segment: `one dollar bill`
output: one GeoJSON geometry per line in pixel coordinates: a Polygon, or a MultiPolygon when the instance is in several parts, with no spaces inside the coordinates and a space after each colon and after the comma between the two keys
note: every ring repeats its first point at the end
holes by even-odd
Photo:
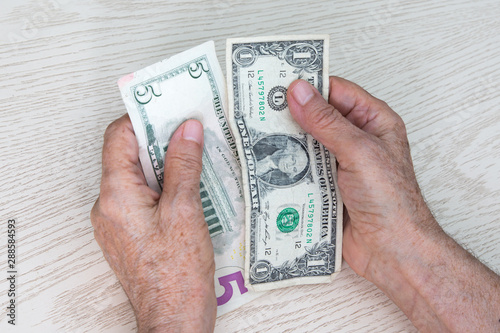
{"type": "Polygon", "coordinates": [[[246,248],[245,279],[246,286],[252,290],[266,290],[300,284],[329,282],[341,268],[342,214],[342,203],[337,186],[335,158],[324,146],[303,130],[291,117],[286,98],[287,88],[296,79],[305,79],[318,89],[324,97],[328,98],[328,53],[329,35],[227,39],[226,53],[229,106],[229,116],[235,137],[242,166],[246,214],[246,248]]]}
{"type": "MultiPolygon", "coordinates": [[[[204,147],[200,191],[205,219],[211,236],[214,249],[216,269],[215,282],[219,316],[258,296],[247,292],[243,282],[244,260],[244,204],[242,192],[241,171],[237,159],[236,145],[226,118],[227,106],[226,83],[215,53],[214,42],[208,42],[121,78],[118,83],[138,141],[140,162],[148,185],[159,193],[162,189],[165,160],[165,154],[172,134],[185,120],[193,118],[201,121],[204,126],[204,147]]],[[[179,262],[179,265],[190,265],[190,262],[179,262]]]]}

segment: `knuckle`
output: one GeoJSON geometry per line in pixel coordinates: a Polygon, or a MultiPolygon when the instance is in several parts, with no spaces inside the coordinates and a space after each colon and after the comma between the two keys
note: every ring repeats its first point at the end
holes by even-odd
{"type": "Polygon", "coordinates": [[[407,133],[406,126],[402,118],[398,115],[397,116],[395,120],[395,123],[394,128],[395,126],[395,131],[400,134],[406,136],[407,133]]]}
{"type": "Polygon", "coordinates": [[[322,131],[326,129],[331,129],[337,121],[339,119],[340,113],[336,112],[333,106],[327,104],[325,105],[321,105],[314,109],[310,116],[310,119],[313,124],[313,129],[322,131]]]}
{"type": "Polygon", "coordinates": [[[375,99],[378,101],[379,105],[380,108],[392,110],[392,109],[385,101],[378,98],[375,99]]]}
{"type": "Polygon", "coordinates": [[[99,242],[101,242],[106,232],[106,227],[109,223],[107,217],[103,214],[101,205],[102,203],[101,198],[98,198],[91,211],[90,215],[91,223],[93,227],[94,238],[99,242]]]}
{"type": "Polygon", "coordinates": [[[97,221],[100,217],[99,210],[99,198],[98,198],[91,210],[90,215],[91,222],[95,229],[97,222],[97,221]]]}
{"type": "Polygon", "coordinates": [[[115,209],[113,208],[117,206],[115,199],[105,188],[101,188],[101,193],[95,204],[91,211],[91,219],[93,224],[98,222],[101,219],[112,218],[115,213],[115,209]]]}
{"type": "Polygon", "coordinates": [[[103,145],[103,158],[105,157],[107,152],[109,152],[112,147],[112,141],[111,139],[115,134],[118,130],[119,126],[117,122],[117,120],[115,120],[115,121],[108,125],[105,131],[103,136],[104,140],[103,145]]]}
{"type": "Polygon", "coordinates": [[[184,152],[183,154],[173,154],[167,157],[169,158],[168,164],[171,170],[175,170],[175,173],[179,175],[191,175],[194,173],[201,173],[202,164],[201,159],[193,154],[188,152],[184,152]]]}
{"type": "Polygon", "coordinates": [[[396,138],[398,140],[407,140],[407,131],[406,126],[403,120],[396,112],[392,111],[393,112],[393,116],[390,123],[389,128],[391,134],[392,132],[392,136],[396,138]]]}
{"type": "Polygon", "coordinates": [[[109,145],[111,136],[112,137],[119,136],[127,131],[127,123],[124,117],[122,117],[115,120],[108,125],[104,133],[104,146],[109,145]]]}
{"type": "Polygon", "coordinates": [[[397,137],[402,138],[406,138],[407,133],[405,124],[403,120],[400,115],[393,110],[384,100],[377,99],[378,109],[386,114],[387,114],[389,132],[394,133],[397,137]]]}
{"type": "Polygon", "coordinates": [[[118,130],[121,126],[120,127],[120,123],[119,119],[116,119],[108,125],[104,133],[104,136],[105,138],[108,137],[118,130]]]}

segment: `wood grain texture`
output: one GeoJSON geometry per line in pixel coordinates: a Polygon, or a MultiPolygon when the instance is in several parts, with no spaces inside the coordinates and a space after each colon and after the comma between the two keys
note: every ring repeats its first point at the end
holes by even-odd
{"type": "MultiPolygon", "coordinates": [[[[331,37],[330,73],[355,81],[376,96],[388,102],[406,121],[417,176],[425,196],[435,215],[447,232],[494,270],[500,271],[500,109],[500,3],[496,0],[396,1],[241,1],[162,1],[132,2],[108,0],[44,0],[12,1],[3,1],[0,16],[0,161],[2,172],[0,207],[0,272],[6,272],[6,220],[15,217],[18,221],[18,326],[14,329],[6,324],[7,284],[4,278],[0,283],[0,331],[129,332],[136,331],[134,315],[124,293],[94,240],[89,212],[99,192],[102,136],[107,125],[125,112],[116,83],[118,78],[210,39],[215,41],[219,60],[224,64],[225,38],[281,34],[329,33],[331,37]]],[[[274,291],[218,319],[215,332],[411,332],[415,330],[404,314],[381,292],[355,273],[344,263],[342,274],[330,285],[301,286],[274,291]]]]}

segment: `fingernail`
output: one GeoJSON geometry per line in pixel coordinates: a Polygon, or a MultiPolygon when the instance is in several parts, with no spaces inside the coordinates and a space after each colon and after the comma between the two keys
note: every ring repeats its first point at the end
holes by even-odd
{"type": "Polygon", "coordinates": [[[185,140],[188,140],[196,142],[201,145],[203,141],[203,128],[202,124],[198,121],[194,120],[189,120],[185,123],[183,131],[182,136],[185,140]]]}
{"type": "Polygon", "coordinates": [[[301,81],[292,89],[291,93],[294,99],[302,106],[303,106],[314,96],[314,92],[313,88],[310,84],[305,81],[301,81]]]}

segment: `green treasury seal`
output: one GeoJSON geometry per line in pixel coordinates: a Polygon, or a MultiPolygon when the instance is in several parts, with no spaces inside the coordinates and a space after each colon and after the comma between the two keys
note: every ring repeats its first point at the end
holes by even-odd
{"type": "Polygon", "coordinates": [[[297,226],[299,222],[299,215],[297,211],[293,208],[288,207],[282,210],[279,214],[277,218],[277,226],[280,231],[285,233],[289,233],[293,231],[297,226]]]}

